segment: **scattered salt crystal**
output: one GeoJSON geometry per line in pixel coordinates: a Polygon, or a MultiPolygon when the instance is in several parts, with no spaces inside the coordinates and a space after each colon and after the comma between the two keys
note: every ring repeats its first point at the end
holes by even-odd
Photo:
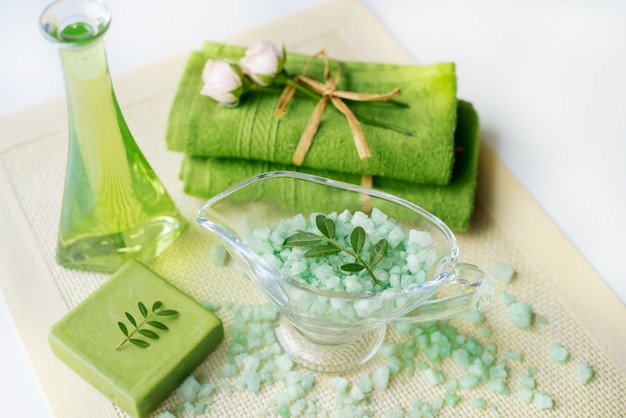
{"type": "Polygon", "coordinates": [[[430,385],[433,386],[437,385],[443,382],[444,378],[442,373],[438,370],[436,369],[430,368],[426,370],[425,369],[424,374],[430,385]]]}
{"type": "Polygon", "coordinates": [[[279,369],[286,372],[289,371],[293,368],[293,361],[290,356],[286,353],[284,353],[276,358],[275,362],[279,369]]]}
{"type": "Polygon", "coordinates": [[[511,281],[515,274],[515,270],[510,266],[506,264],[494,264],[488,268],[488,273],[495,279],[507,284],[511,281]]]}
{"type": "Polygon", "coordinates": [[[201,398],[209,396],[213,393],[216,387],[216,383],[202,383],[200,387],[197,394],[197,398],[201,398]]]}
{"type": "Polygon", "coordinates": [[[253,392],[258,392],[260,389],[261,384],[261,380],[259,374],[255,372],[248,372],[243,375],[243,379],[246,384],[246,387],[248,391],[253,392]]]}
{"type": "Polygon", "coordinates": [[[353,386],[350,391],[350,396],[356,401],[361,401],[365,399],[366,395],[361,389],[359,386],[353,386]]]}
{"type": "Polygon", "coordinates": [[[347,379],[343,377],[339,376],[335,376],[328,380],[327,385],[331,388],[337,392],[344,393],[346,392],[349,383],[347,379]]]}
{"type": "Polygon", "coordinates": [[[304,399],[297,399],[292,405],[289,409],[290,415],[293,416],[301,416],[302,413],[306,407],[306,403],[304,399]]]}
{"type": "Polygon", "coordinates": [[[503,361],[489,368],[489,377],[494,378],[506,378],[508,374],[506,370],[506,363],[503,361]]]}
{"type": "Polygon", "coordinates": [[[530,376],[523,376],[521,382],[521,386],[526,389],[531,389],[529,390],[535,389],[536,385],[536,382],[534,378],[530,376]]]}
{"type": "Polygon", "coordinates": [[[507,292],[503,290],[500,290],[498,294],[503,303],[507,304],[505,305],[510,305],[516,302],[516,299],[511,295],[507,292]]]}
{"type": "Polygon", "coordinates": [[[178,406],[181,412],[183,412],[186,414],[191,415],[195,415],[195,408],[193,404],[191,402],[185,401],[185,402],[181,404],[178,406]]]}
{"type": "Polygon", "coordinates": [[[492,364],[495,360],[495,355],[488,351],[484,351],[481,357],[481,359],[482,361],[485,366],[488,366],[492,364]]]}
{"type": "Polygon", "coordinates": [[[449,379],[446,383],[446,391],[449,392],[453,392],[457,391],[458,387],[458,380],[456,379],[449,379]]]}
{"type": "Polygon", "coordinates": [[[364,393],[368,393],[372,391],[373,387],[373,383],[371,379],[369,374],[365,372],[364,372],[360,375],[358,385],[362,392],[364,393]]]}
{"type": "Polygon", "coordinates": [[[387,357],[385,363],[389,369],[390,374],[396,374],[401,370],[404,368],[404,362],[400,359],[397,357],[392,355],[392,356],[387,357]]]}
{"type": "Polygon", "coordinates": [[[534,392],[530,389],[526,388],[522,388],[519,392],[519,395],[523,402],[528,403],[530,403],[533,397],[534,392]]]}
{"type": "Polygon", "coordinates": [[[193,402],[196,398],[201,386],[199,382],[191,375],[175,390],[183,400],[187,402],[193,402]]]}
{"type": "Polygon", "coordinates": [[[594,372],[592,368],[588,362],[583,361],[579,363],[578,364],[577,369],[577,373],[578,381],[582,384],[586,384],[590,381],[593,376],[594,372]]]}
{"type": "Polygon", "coordinates": [[[546,409],[550,409],[553,405],[553,401],[551,397],[547,394],[542,392],[535,392],[533,396],[533,403],[537,408],[541,410],[546,409]]]}
{"type": "Polygon", "coordinates": [[[211,245],[209,252],[209,259],[214,265],[219,266],[223,266],[226,264],[228,257],[228,253],[226,249],[223,245],[211,245]]]}
{"type": "Polygon", "coordinates": [[[444,399],[440,397],[436,397],[438,398],[433,399],[431,403],[432,408],[436,409],[438,410],[442,408],[444,401],[444,399]]]}
{"type": "Polygon", "coordinates": [[[465,350],[466,350],[471,354],[475,356],[481,355],[483,350],[482,347],[476,338],[470,337],[465,344],[465,350]]]}
{"type": "Polygon", "coordinates": [[[554,361],[562,363],[566,361],[568,359],[569,355],[568,351],[560,344],[558,343],[553,343],[550,347],[550,352],[551,356],[554,361]]]}
{"type": "Polygon", "coordinates": [[[521,302],[515,302],[510,305],[508,314],[509,318],[513,323],[517,327],[521,329],[525,329],[530,327],[532,322],[532,308],[529,304],[521,302]]]}
{"type": "Polygon", "coordinates": [[[452,352],[452,357],[453,361],[457,364],[457,366],[463,370],[467,370],[469,368],[470,362],[469,357],[469,353],[465,350],[461,349],[457,349],[452,352]]]}
{"type": "Polygon", "coordinates": [[[469,373],[475,376],[480,377],[485,376],[486,372],[485,373],[485,368],[480,358],[475,358],[473,362],[470,365],[467,370],[469,373]]]}
{"type": "Polygon", "coordinates": [[[510,391],[506,384],[505,379],[503,378],[497,378],[491,380],[487,382],[487,385],[488,389],[494,392],[502,394],[506,394],[510,393],[510,391]]]}
{"type": "Polygon", "coordinates": [[[521,362],[523,359],[521,352],[517,351],[505,351],[504,354],[505,357],[521,362]]]}
{"type": "Polygon", "coordinates": [[[477,409],[481,409],[485,407],[486,405],[486,401],[482,398],[474,398],[472,402],[472,406],[477,409]]]}
{"type": "Polygon", "coordinates": [[[469,321],[474,324],[477,324],[481,323],[485,321],[485,317],[483,313],[479,311],[470,311],[466,316],[469,321]]]}
{"type": "Polygon", "coordinates": [[[449,406],[454,406],[459,402],[461,401],[461,397],[457,394],[453,393],[447,393],[443,396],[446,402],[449,406]]]}
{"type": "Polygon", "coordinates": [[[381,365],[373,372],[372,377],[372,383],[374,387],[379,390],[385,390],[388,384],[390,372],[388,367],[385,365],[381,365]]]}
{"type": "Polygon", "coordinates": [[[232,377],[237,375],[239,371],[237,366],[233,364],[227,363],[223,366],[222,372],[218,375],[221,377],[232,377]]]}
{"type": "Polygon", "coordinates": [[[458,380],[460,386],[464,389],[469,389],[474,387],[479,383],[479,379],[477,376],[467,375],[462,375],[458,380]]]}
{"type": "Polygon", "coordinates": [[[260,360],[257,356],[246,354],[242,356],[242,368],[244,372],[247,372],[256,371],[260,365],[260,360]]]}

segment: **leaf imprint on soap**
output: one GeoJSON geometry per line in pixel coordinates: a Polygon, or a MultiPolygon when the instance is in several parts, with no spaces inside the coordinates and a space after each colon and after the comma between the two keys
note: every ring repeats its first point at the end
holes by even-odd
{"type": "Polygon", "coordinates": [[[160,338],[157,331],[166,331],[169,329],[162,321],[169,317],[178,315],[178,311],[171,309],[163,309],[163,303],[159,301],[154,302],[149,312],[147,308],[140,300],[137,305],[140,316],[136,319],[131,313],[125,311],[125,317],[132,327],[130,329],[123,321],[118,321],[118,326],[125,338],[115,349],[118,350],[128,342],[140,348],[146,348],[150,346],[149,342],[139,337],[142,336],[148,339],[156,340],[160,338]]]}

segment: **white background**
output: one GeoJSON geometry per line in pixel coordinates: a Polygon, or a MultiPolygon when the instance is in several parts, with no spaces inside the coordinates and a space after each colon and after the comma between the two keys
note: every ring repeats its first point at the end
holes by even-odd
{"type": "MultiPolygon", "coordinates": [[[[481,118],[483,138],[602,277],[625,304],[626,284],[622,264],[626,247],[622,240],[626,233],[626,129],[626,2],[605,0],[454,1],[450,0],[363,0],[366,5],[418,63],[456,61],[460,97],[474,102],[481,118]]],[[[112,76],[197,48],[205,40],[217,40],[324,2],[319,0],[234,0],[229,2],[205,0],[108,0],[114,23],[105,38],[112,76]]],[[[38,17],[49,1],[37,0],[18,1],[0,0],[0,115],[64,93],[58,52],[39,34],[38,17]]],[[[7,417],[48,417],[51,415],[4,302],[0,297],[0,402],[7,417]]]]}

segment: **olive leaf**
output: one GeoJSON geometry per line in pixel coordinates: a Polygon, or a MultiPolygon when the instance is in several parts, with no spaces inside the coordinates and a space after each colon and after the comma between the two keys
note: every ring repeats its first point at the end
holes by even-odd
{"type": "Polygon", "coordinates": [[[167,309],[161,309],[162,305],[162,301],[156,301],[152,306],[150,314],[147,308],[140,300],[137,305],[139,311],[143,319],[139,324],[130,312],[125,312],[125,316],[134,328],[130,333],[127,325],[118,320],[118,326],[125,337],[125,339],[114,349],[119,350],[125,343],[129,342],[134,345],[143,348],[148,348],[151,344],[142,339],[134,338],[137,333],[144,337],[155,340],[161,338],[154,330],[144,327],[150,326],[156,329],[166,331],[170,329],[163,323],[153,319],[157,316],[173,316],[178,314],[177,310],[167,309]]]}
{"type": "Polygon", "coordinates": [[[335,240],[336,227],[334,221],[323,215],[317,215],[315,219],[316,225],[322,236],[309,232],[299,232],[288,237],[284,240],[283,245],[289,247],[303,247],[315,245],[302,255],[307,258],[317,258],[329,256],[336,254],[342,251],[354,257],[356,263],[347,263],[342,265],[340,269],[347,272],[359,272],[365,269],[376,283],[378,283],[372,268],[383,259],[388,248],[388,240],[382,239],[375,244],[371,253],[369,263],[366,263],[361,256],[367,237],[365,230],[360,226],[355,227],[350,235],[350,242],[351,250],[343,246],[335,240]],[[319,243],[324,241],[324,245],[319,243]]]}
{"type": "Polygon", "coordinates": [[[333,221],[323,215],[316,215],[316,225],[322,234],[326,237],[330,239],[334,239],[335,233],[335,225],[333,221]]]}
{"type": "Polygon", "coordinates": [[[365,268],[363,265],[355,263],[348,263],[341,266],[340,269],[344,271],[351,272],[358,272],[364,269],[365,268]]]}
{"type": "Polygon", "coordinates": [[[317,258],[324,257],[339,253],[341,250],[341,248],[335,247],[328,245],[320,245],[315,247],[314,247],[309,250],[303,254],[304,257],[311,258],[317,258]]]}
{"type": "Polygon", "coordinates": [[[158,321],[146,321],[147,324],[159,329],[164,330],[168,330],[169,328],[164,324],[158,321]]]}
{"type": "Polygon", "coordinates": [[[137,325],[136,321],[132,315],[130,313],[126,312],[125,314],[127,318],[132,325],[136,327],[137,325]]]}
{"type": "Polygon", "coordinates": [[[147,318],[147,309],[143,303],[141,302],[139,302],[138,305],[139,310],[141,314],[144,318],[147,318]]]}
{"type": "Polygon", "coordinates": [[[370,267],[377,265],[383,259],[388,248],[388,242],[386,239],[382,239],[376,243],[370,256],[370,264],[369,262],[370,267]]]}
{"type": "Polygon", "coordinates": [[[285,240],[283,245],[292,247],[309,246],[314,244],[320,242],[323,238],[316,235],[312,233],[306,232],[301,232],[293,235],[289,237],[285,240]]]}
{"type": "Polygon", "coordinates": [[[130,338],[128,341],[137,346],[144,348],[146,348],[150,346],[150,344],[144,341],[143,340],[130,338]]]}
{"type": "Polygon", "coordinates": [[[366,235],[364,229],[358,225],[352,232],[350,238],[350,242],[353,249],[355,253],[359,254],[363,247],[366,239],[366,235]]]}

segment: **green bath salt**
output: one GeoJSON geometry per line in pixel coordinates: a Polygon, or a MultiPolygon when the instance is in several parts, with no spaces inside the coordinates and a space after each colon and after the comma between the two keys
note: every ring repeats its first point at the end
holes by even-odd
{"type": "Polygon", "coordinates": [[[301,214],[277,222],[271,225],[264,225],[254,228],[251,233],[243,237],[243,243],[273,266],[287,275],[308,285],[326,290],[357,293],[368,292],[381,292],[388,289],[406,289],[424,283],[428,272],[438,260],[438,254],[430,246],[433,238],[427,231],[407,230],[379,209],[374,208],[369,216],[359,210],[353,213],[347,210],[340,213],[335,212],[325,215],[315,213],[306,217],[301,214]]]}

